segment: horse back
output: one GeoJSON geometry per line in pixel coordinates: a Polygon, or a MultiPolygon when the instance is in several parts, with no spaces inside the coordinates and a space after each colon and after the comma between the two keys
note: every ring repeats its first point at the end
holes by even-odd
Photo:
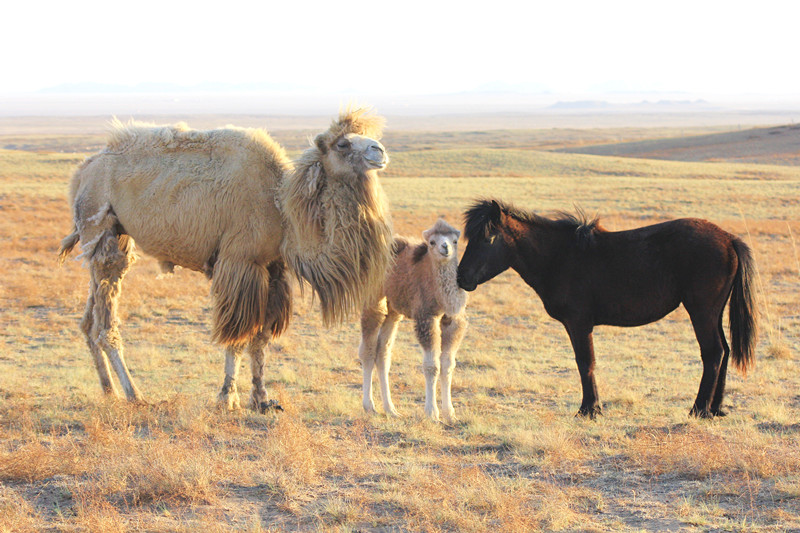
{"type": "Polygon", "coordinates": [[[598,232],[591,247],[583,251],[577,245],[571,249],[550,282],[555,305],[551,302],[548,311],[551,315],[569,313],[585,313],[596,324],[636,326],[656,321],[700,293],[728,293],[736,271],[737,261],[733,243],[735,237],[708,221],[686,218],[620,232],[598,232]],[[563,295],[557,295],[559,286],[563,295]]]}

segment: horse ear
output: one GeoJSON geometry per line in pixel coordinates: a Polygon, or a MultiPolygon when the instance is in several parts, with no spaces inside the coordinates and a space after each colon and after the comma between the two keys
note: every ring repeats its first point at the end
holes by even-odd
{"type": "Polygon", "coordinates": [[[502,212],[502,209],[499,203],[495,200],[491,200],[491,204],[490,219],[493,222],[498,223],[500,220],[502,212]]]}

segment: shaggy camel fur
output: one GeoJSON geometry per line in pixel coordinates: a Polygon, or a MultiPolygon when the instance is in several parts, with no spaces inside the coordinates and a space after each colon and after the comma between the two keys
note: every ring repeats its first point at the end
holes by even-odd
{"type": "Polygon", "coordinates": [[[381,288],[386,269],[391,261],[391,222],[376,172],[389,162],[384,148],[378,141],[384,119],[361,109],[344,111],[328,130],[318,135],[294,165],[264,130],[228,127],[209,131],[190,130],[185,124],[161,127],[115,122],[106,149],[84,161],[73,177],[70,190],[74,221],[74,231],[62,241],[60,258],[62,262],[79,240],[91,273],[90,291],[82,324],[105,393],[117,395],[108,364],[112,366],[129,401],[143,400],[126,367],[118,328],[117,305],[123,277],[134,260],[134,242],[169,271],[176,265],[205,273],[211,280],[211,294],[214,302],[213,339],[225,347],[225,377],[219,401],[230,409],[240,408],[236,380],[242,351],[249,351],[253,381],[251,406],[262,411],[277,404],[268,400],[263,377],[266,343],[286,329],[291,313],[291,294],[286,267],[302,282],[307,281],[320,302],[324,324],[329,325],[362,308],[381,288]]]}
{"type": "Polygon", "coordinates": [[[366,412],[376,412],[372,396],[372,371],[377,367],[384,409],[388,415],[399,416],[391,400],[388,378],[391,361],[391,350],[400,320],[405,316],[414,319],[417,338],[423,349],[423,370],[426,381],[425,414],[434,420],[439,420],[439,410],[436,404],[436,384],[441,373],[441,404],[443,417],[450,422],[456,420],[451,398],[451,388],[456,353],[465,333],[467,322],[465,314],[466,292],[458,287],[456,282],[457,264],[457,244],[460,232],[440,218],[434,226],[423,232],[424,243],[397,236],[394,241],[395,265],[385,279],[383,297],[363,310],[361,320],[362,338],[359,350],[363,373],[363,406],[366,412]]]}

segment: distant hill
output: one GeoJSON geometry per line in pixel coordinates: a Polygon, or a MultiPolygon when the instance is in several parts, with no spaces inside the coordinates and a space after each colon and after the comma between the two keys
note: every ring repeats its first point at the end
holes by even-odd
{"type": "Polygon", "coordinates": [[[758,128],[722,133],[674,138],[666,138],[622,143],[563,148],[554,151],[562,152],[598,155],[696,162],[711,161],[796,165],[800,165],[800,125],[792,124],[778,127],[758,128]]]}

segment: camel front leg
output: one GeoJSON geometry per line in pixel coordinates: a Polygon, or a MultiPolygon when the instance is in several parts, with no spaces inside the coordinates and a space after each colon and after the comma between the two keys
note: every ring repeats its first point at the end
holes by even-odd
{"type": "Polygon", "coordinates": [[[237,410],[241,408],[237,384],[237,380],[241,358],[241,347],[230,346],[225,349],[225,378],[218,399],[219,405],[228,410],[237,410]]]}
{"type": "Polygon", "coordinates": [[[252,380],[253,387],[250,395],[249,407],[254,410],[263,414],[271,410],[283,411],[281,405],[275,399],[269,400],[264,381],[264,373],[266,358],[266,348],[271,335],[268,331],[262,330],[250,343],[248,347],[248,351],[250,355],[252,380]]]}
{"type": "Polygon", "coordinates": [[[442,339],[441,368],[441,399],[442,415],[447,422],[452,423],[457,421],[452,403],[451,392],[452,380],[456,363],[456,354],[465,334],[467,326],[467,321],[464,314],[453,316],[444,316],[441,322],[442,339]]]}
{"type": "Polygon", "coordinates": [[[419,342],[423,350],[423,372],[426,380],[425,413],[429,418],[435,421],[439,421],[439,412],[436,399],[436,388],[440,372],[441,336],[440,317],[425,316],[417,318],[415,322],[415,330],[419,342]]]}
{"type": "Polygon", "coordinates": [[[362,405],[365,412],[370,413],[376,412],[373,396],[372,381],[376,360],[376,354],[380,329],[386,317],[386,299],[384,298],[374,306],[366,307],[362,312],[360,323],[361,327],[361,340],[358,353],[362,368],[362,405]]]}
{"type": "Polygon", "coordinates": [[[389,371],[391,366],[392,348],[398,327],[403,315],[390,311],[379,331],[376,354],[376,364],[379,380],[384,410],[386,414],[395,417],[400,416],[392,401],[389,380],[389,371]]]}

